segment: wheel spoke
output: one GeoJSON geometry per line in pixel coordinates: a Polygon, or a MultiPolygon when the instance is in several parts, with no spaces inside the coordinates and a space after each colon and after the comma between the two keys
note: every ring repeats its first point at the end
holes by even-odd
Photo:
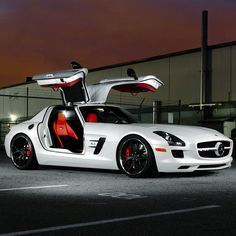
{"type": "Polygon", "coordinates": [[[20,156],[18,156],[14,158],[15,163],[19,164],[20,160],[20,156]]]}
{"type": "Polygon", "coordinates": [[[132,167],[133,173],[136,173],[136,168],[134,160],[132,163],[132,167]]]}
{"type": "Polygon", "coordinates": [[[21,152],[20,150],[15,150],[17,151],[12,152],[13,155],[18,153],[22,153],[21,152]]]}
{"type": "Polygon", "coordinates": [[[18,165],[21,166],[22,164],[21,165],[22,161],[22,155],[20,155],[19,158],[18,165]]]}
{"type": "Polygon", "coordinates": [[[127,162],[133,159],[131,158],[133,157],[129,157],[124,161],[124,165],[126,165],[127,162]]]}
{"type": "Polygon", "coordinates": [[[137,148],[141,151],[143,151],[144,147],[145,146],[141,143],[139,143],[139,148],[137,148]]]}
{"type": "Polygon", "coordinates": [[[129,172],[132,168],[133,167],[132,162],[131,162],[129,166],[127,164],[126,167],[127,165],[127,169],[129,172]]]}
{"type": "Polygon", "coordinates": [[[130,170],[132,167],[132,157],[131,157],[126,160],[124,162],[123,166],[126,167],[130,170]]]}
{"type": "Polygon", "coordinates": [[[147,159],[147,157],[143,156],[141,157],[140,158],[139,156],[138,161],[142,162],[140,161],[146,161],[147,159]]]}
{"type": "Polygon", "coordinates": [[[138,163],[140,167],[140,168],[144,168],[147,162],[146,158],[145,160],[142,161],[142,163],[139,159],[138,163]]]}

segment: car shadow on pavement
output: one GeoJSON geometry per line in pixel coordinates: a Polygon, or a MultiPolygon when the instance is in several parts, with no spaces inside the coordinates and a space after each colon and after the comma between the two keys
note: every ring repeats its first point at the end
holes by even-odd
{"type": "MultiPolygon", "coordinates": [[[[154,173],[150,176],[143,178],[144,179],[149,179],[162,178],[160,179],[169,178],[190,178],[195,177],[193,178],[211,176],[215,176],[227,170],[220,170],[218,171],[198,171],[186,173],[154,173]]],[[[84,173],[88,172],[89,173],[99,173],[97,174],[103,173],[107,175],[108,174],[114,174],[118,176],[116,177],[128,177],[121,173],[121,171],[117,170],[97,169],[84,168],[74,167],[51,166],[39,166],[39,171],[61,170],[64,171],[76,171],[84,173]]],[[[8,162],[11,163],[11,161],[6,155],[4,150],[0,150],[0,161],[3,163],[7,164],[8,162]]],[[[234,160],[232,163],[231,169],[236,169],[236,163],[234,160]]],[[[15,168],[13,165],[10,167],[15,168]]],[[[38,170],[33,170],[36,171],[38,170]]]]}
{"type": "Polygon", "coordinates": [[[216,175],[220,172],[216,171],[194,171],[196,172],[184,173],[158,173],[158,178],[180,178],[197,177],[203,177],[216,175]]]}
{"type": "Polygon", "coordinates": [[[100,173],[109,173],[122,174],[119,170],[115,170],[99,169],[84,168],[76,167],[72,167],[56,166],[39,166],[39,169],[42,170],[57,170],[74,171],[87,172],[91,172],[91,173],[95,172],[100,173]]]}
{"type": "MultiPolygon", "coordinates": [[[[116,170],[96,169],[85,168],[73,167],[50,166],[41,166],[38,168],[42,171],[58,170],[67,171],[79,172],[86,173],[86,172],[91,173],[98,173],[111,174],[115,174],[120,177],[130,178],[121,172],[122,171],[116,170]]],[[[154,173],[151,175],[146,177],[140,178],[138,179],[145,179],[172,178],[186,178],[210,176],[218,175],[219,171],[195,171],[197,172],[183,173],[157,173],[159,172],[154,173]]]]}

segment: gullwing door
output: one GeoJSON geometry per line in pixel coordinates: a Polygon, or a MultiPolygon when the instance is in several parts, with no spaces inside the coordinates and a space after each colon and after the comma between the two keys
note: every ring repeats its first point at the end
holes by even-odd
{"type": "Polygon", "coordinates": [[[89,98],[85,83],[85,78],[88,73],[88,71],[85,67],[80,69],[75,69],[60,71],[44,73],[43,74],[35,75],[32,79],[36,81],[40,86],[55,89],[59,89],[62,93],[62,97],[65,103],[67,104],[73,102],[88,102],[89,98]]]}
{"type": "Polygon", "coordinates": [[[159,87],[163,85],[163,82],[154,76],[152,75],[137,77],[135,73],[132,69],[128,69],[127,74],[131,77],[124,78],[112,79],[108,79],[100,81],[98,84],[91,85],[87,87],[90,99],[90,103],[91,102],[105,103],[107,99],[109,93],[111,89],[117,90],[121,92],[123,92],[134,93],[134,94],[142,92],[152,92],[156,91],[159,87]]]}
{"type": "Polygon", "coordinates": [[[124,78],[110,79],[106,79],[99,82],[99,83],[88,86],[86,86],[85,82],[85,78],[88,74],[88,70],[84,68],[78,68],[80,69],[75,69],[60,71],[45,73],[34,76],[32,79],[36,81],[41,86],[60,90],[65,104],[68,104],[76,102],[82,102],[105,103],[107,99],[109,93],[111,89],[117,90],[121,92],[135,93],[146,92],[152,92],[156,91],[159,87],[163,85],[163,82],[156,77],[152,75],[137,77],[137,76],[133,69],[128,69],[127,73],[129,77],[124,78]]]}

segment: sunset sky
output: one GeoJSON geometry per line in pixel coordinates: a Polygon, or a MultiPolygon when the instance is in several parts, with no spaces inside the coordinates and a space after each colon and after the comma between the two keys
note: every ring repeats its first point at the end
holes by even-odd
{"type": "Polygon", "coordinates": [[[0,0],[0,87],[24,82],[26,77],[42,72],[69,68],[69,63],[74,59],[87,68],[93,68],[135,60],[193,48],[200,47],[201,15],[202,10],[208,10],[209,22],[209,45],[236,40],[236,0],[118,0],[0,0]]]}

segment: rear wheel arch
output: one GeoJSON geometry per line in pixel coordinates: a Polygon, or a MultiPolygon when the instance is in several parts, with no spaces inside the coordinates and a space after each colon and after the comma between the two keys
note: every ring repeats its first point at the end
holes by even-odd
{"type": "Polygon", "coordinates": [[[39,165],[37,159],[33,142],[32,141],[29,136],[24,133],[17,133],[19,134],[15,134],[11,140],[10,145],[10,155],[13,163],[15,167],[22,170],[31,169],[37,169],[38,165],[39,165]],[[19,161],[19,158],[23,160],[19,161]]]}

